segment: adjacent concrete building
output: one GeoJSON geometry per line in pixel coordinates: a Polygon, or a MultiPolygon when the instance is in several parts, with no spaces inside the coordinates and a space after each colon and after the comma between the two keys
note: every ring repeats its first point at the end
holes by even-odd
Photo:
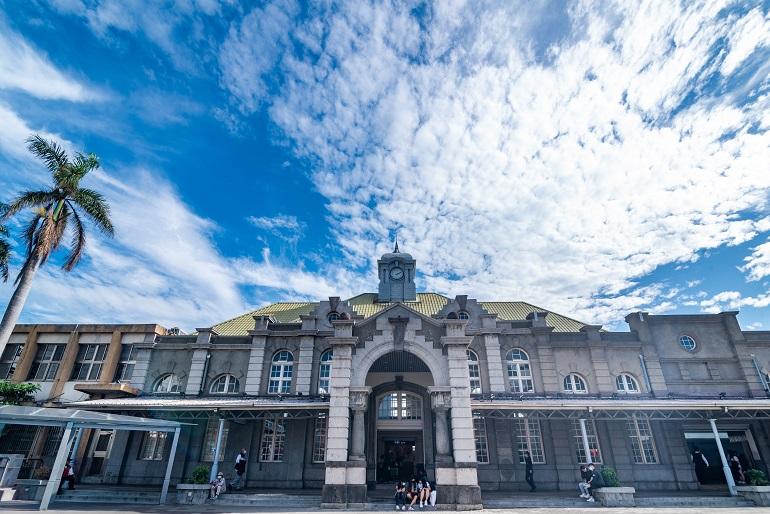
{"type": "MultiPolygon", "coordinates": [[[[236,453],[243,448],[248,454],[246,482],[248,488],[319,488],[326,506],[361,504],[377,488],[391,489],[393,481],[423,473],[438,485],[440,502],[461,507],[479,507],[485,490],[526,491],[524,453],[530,452],[539,490],[575,490],[578,464],[591,461],[615,468],[622,483],[644,490],[694,490],[726,483],[719,447],[748,467],[766,470],[770,452],[768,373],[770,369],[770,332],[743,332],[734,313],[660,316],[639,312],[628,315],[629,332],[610,332],[523,302],[488,301],[415,292],[415,259],[397,249],[378,260],[378,291],[343,300],[334,296],[318,302],[276,303],[188,335],[170,334],[159,326],[62,326],[20,325],[2,355],[1,371],[14,379],[41,382],[40,402],[185,421],[172,482],[188,476],[201,463],[231,475],[236,453]],[[707,471],[696,475],[690,457],[698,446],[710,462],[707,471]]],[[[77,449],[80,482],[157,484],[164,472],[168,446],[164,433],[128,434],[95,431],[84,436],[77,449]]],[[[26,436],[30,458],[44,458],[45,436],[26,436]]],[[[10,448],[8,428],[0,440],[0,454],[10,448]]]]}

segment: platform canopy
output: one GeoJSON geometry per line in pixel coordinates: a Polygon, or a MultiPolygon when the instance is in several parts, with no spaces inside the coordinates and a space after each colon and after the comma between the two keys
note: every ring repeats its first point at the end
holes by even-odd
{"type": "Polygon", "coordinates": [[[0,405],[0,424],[7,424],[62,427],[63,432],[51,473],[40,504],[40,510],[47,510],[56,490],[58,489],[65,463],[75,444],[84,429],[95,429],[141,431],[173,432],[174,434],[159,503],[165,503],[170,481],[170,476],[182,424],[176,421],[164,420],[66,408],[53,408],[0,405]]]}
{"type": "Polygon", "coordinates": [[[0,410],[0,423],[9,424],[64,427],[71,422],[73,428],[94,428],[118,430],[155,431],[173,432],[180,426],[179,422],[173,421],[89,411],[77,409],[33,407],[6,405],[1,405],[0,410]]]}

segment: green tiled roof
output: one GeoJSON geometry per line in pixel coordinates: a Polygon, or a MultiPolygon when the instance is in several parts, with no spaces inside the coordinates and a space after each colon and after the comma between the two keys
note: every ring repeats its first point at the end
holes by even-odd
{"type": "MultiPolygon", "coordinates": [[[[301,315],[309,315],[319,304],[315,302],[277,302],[215,325],[213,330],[222,335],[246,335],[254,326],[253,316],[262,315],[272,316],[278,323],[299,323],[301,315]]],[[[578,321],[524,302],[513,301],[509,302],[478,302],[486,311],[498,315],[498,319],[512,321],[525,320],[527,315],[534,311],[549,312],[545,322],[557,332],[576,332],[585,324],[578,321]]],[[[440,312],[451,300],[443,295],[432,293],[417,293],[417,300],[412,302],[404,302],[404,304],[426,316],[432,316],[440,312]]],[[[376,293],[363,293],[348,300],[356,314],[368,318],[390,307],[394,303],[376,303],[376,293]]]]}

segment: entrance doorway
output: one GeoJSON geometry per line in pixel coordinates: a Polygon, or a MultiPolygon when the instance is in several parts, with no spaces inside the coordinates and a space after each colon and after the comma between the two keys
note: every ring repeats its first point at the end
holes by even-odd
{"type": "MultiPolygon", "coordinates": [[[[708,467],[698,474],[699,483],[705,485],[726,483],[721,460],[713,433],[708,429],[706,430],[687,430],[684,434],[690,456],[698,448],[708,461],[708,467]]],[[[730,459],[731,455],[736,455],[741,463],[744,472],[748,469],[759,467],[757,462],[760,458],[759,453],[750,430],[746,429],[728,429],[719,430],[720,441],[727,458],[730,459]]]]}
{"type": "Polygon", "coordinates": [[[98,429],[94,435],[90,453],[90,464],[87,469],[86,476],[101,476],[104,464],[110,453],[112,446],[114,435],[114,430],[106,430],[98,429]]]}
{"type": "Polygon", "coordinates": [[[424,471],[425,467],[424,451],[421,431],[400,432],[396,431],[379,431],[377,445],[379,455],[376,478],[378,483],[393,483],[397,481],[407,481],[424,471]]]}

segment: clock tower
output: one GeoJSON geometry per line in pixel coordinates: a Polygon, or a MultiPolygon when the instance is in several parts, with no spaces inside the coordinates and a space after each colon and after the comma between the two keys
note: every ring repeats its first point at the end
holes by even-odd
{"type": "Polygon", "coordinates": [[[378,293],[378,302],[416,301],[416,290],[414,281],[416,261],[410,254],[400,252],[396,241],[393,252],[384,254],[378,261],[379,288],[378,293]]]}

